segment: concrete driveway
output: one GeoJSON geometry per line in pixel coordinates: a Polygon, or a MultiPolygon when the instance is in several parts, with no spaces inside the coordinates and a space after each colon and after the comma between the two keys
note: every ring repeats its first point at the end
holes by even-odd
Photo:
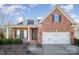
{"type": "Polygon", "coordinates": [[[72,45],[66,45],[58,44],[60,45],[56,44],[49,44],[47,45],[43,45],[43,47],[41,48],[34,46],[29,46],[29,50],[33,53],[37,55],[78,55],[79,53],[79,47],[72,45]]]}

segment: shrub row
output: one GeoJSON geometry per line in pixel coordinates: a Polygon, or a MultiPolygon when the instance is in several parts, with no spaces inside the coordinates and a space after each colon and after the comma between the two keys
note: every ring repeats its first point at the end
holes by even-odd
{"type": "Polygon", "coordinates": [[[74,38],[74,44],[79,46],[79,39],[74,38]]]}
{"type": "Polygon", "coordinates": [[[20,39],[0,39],[0,45],[4,45],[11,44],[21,44],[22,42],[22,40],[20,39]]]}

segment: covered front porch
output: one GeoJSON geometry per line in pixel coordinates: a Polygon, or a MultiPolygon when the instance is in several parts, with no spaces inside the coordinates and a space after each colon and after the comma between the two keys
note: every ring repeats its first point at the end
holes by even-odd
{"type": "Polygon", "coordinates": [[[32,44],[37,44],[37,40],[38,36],[37,38],[38,34],[38,27],[34,25],[28,25],[30,26],[22,25],[13,25],[11,26],[7,26],[6,32],[7,36],[7,38],[12,38],[16,39],[14,38],[22,39],[24,43],[30,42],[28,43],[32,44]]]}

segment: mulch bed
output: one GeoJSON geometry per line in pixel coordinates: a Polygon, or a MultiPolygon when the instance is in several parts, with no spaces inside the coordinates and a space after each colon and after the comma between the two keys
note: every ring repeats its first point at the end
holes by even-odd
{"type": "Polygon", "coordinates": [[[27,55],[32,54],[28,49],[28,45],[26,44],[18,44],[14,45],[0,45],[0,55],[27,55]]]}

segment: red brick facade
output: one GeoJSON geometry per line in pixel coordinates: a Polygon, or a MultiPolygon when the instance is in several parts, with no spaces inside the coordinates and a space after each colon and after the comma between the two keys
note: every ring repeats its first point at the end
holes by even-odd
{"type": "Polygon", "coordinates": [[[60,12],[57,8],[42,22],[42,26],[39,26],[38,29],[38,43],[42,43],[42,32],[56,32],[56,30],[59,32],[70,32],[70,43],[73,44],[74,44],[74,28],[70,26],[73,24],[60,12]],[[61,22],[60,23],[56,23],[52,22],[52,15],[55,15],[53,14],[57,14],[61,15],[61,22]]]}
{"type": "MultiPolygon", "coordinates": [[[[33,44],[37,44],[37,39],[34,39],[33,41],[32,36],[32,29],[34,29],[34,32],[37,32],[38,30],[38,28],[32,28],[30,26],[30,42],[28,43],[33,44]]],[[[16,34],[15,36],[16,30],[28,30],[28,27],[24,28],[25,27],[21,28],[23,27],[16,28],[18,27],[14,28],[11,29],[12,35],[11,33],[12,37],[12,38],[16,38],[16,34]]],[[[28,41],[28,37],[24,40],[26,40],[26,43],[28,41]]],[[[36,38],[38,37],[37,35],[36,38]]],[[[27,35],[28,36],[28,32],[27,35]]]]}
{"type": "MultiPolygon", "coordinates": [[[[60,32],[69,32],[70,34],[70,44],[74,44],[74,27],[70,26],[72,25],[72,23],[61,11],[57,8],[55,8],[54,11],[47,16],[42,23],[37,26],[37,31],[36,29],[37,33],[37,39],[33,40],[32,39],[32,28],[30,28],[30,43],[33,44],[42,44],[42,33],[45,32],[57,32],[55,31],[60,32]],[[57,14],[61,15],[61,22],[57,23],[53,22],[52,19],[52,15],[55,15],[53,14],[57,14]]],[[[12,29],[13,34],[13,38],[15,37],[15,33],[14,35],[15,30],[18,30],[16,29],[12,29]]],[[[28,29],[29,25],[27,28],[25,28],[23,29],[28,29]]],[[[23,28],[19,28],[21,31],[23,28]]]]}

